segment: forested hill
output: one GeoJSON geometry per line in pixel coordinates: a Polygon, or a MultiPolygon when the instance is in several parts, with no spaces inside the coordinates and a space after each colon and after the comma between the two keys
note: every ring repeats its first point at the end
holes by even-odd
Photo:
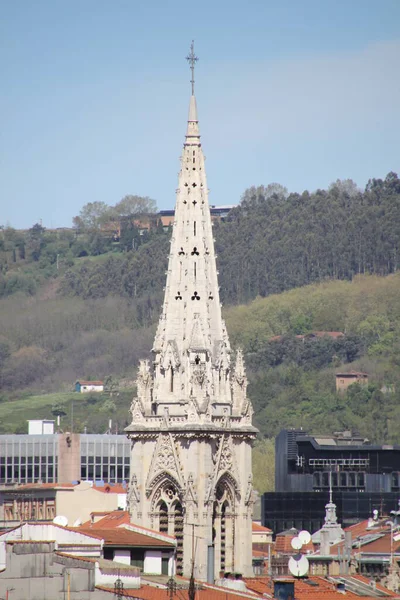
{"type": "MultiPolygon", "coordinates": [[[[393,172],[383,180],[371,180],[363,193],[351,182],[339,182],[328,189],[310,193],[288,195],[280,185],[248,189],[244,194],[240,205],[230,212],[226,221],[214,224],[222,302],[226,304],[238,304],[293,288],[328,279],[351,279],[354,275],[366,273],[384,275],[395,272],[400,266],[400,180],[393,172]]],[[[98,297],[117,294],[138,299],[143,296],[149,305],[149,319],[153,313],[152,298],[161,296],[167,262],[167,235],[161,231],[136,251],[112,256],[108,262],[85,264],[66,273],[61,288],[62,294],[98,297]]]]}
{"type": "MultiPolygon", "coordinates": [[[[390,172],[385,179],[371,179],[363,192],[350,180],[336,182],[326,190],[289,194],[282,186],[275,184],[248,189],[244,194],[240,205],[232,210],[225,221],[214,224],[222,302],[229,305],[244,303],[259,296],[263,297],[293,288],[329,279],[351,279],[358,274],[373,274],[384,275],[396,272],[400,265],[400,181],[396,174],[390,172]]],[[[85,228],[72,231],[49,232],[37,224],[24,234],[7,228],[0,232],[0,297],[20,291],[32,295],[47,280],[57,280],[57,290],[62,295],[93,299],[119,295],[131,300],[139,323],[147,326],[157,318],[164,285],[170,234],[160,227],[142,236],[134,225],[124,230],[118,243],[106,236],[91,222],[85,228]],[[2,263],[2,254],[9,257],[2,263]]]]}
{"type": "Polygon", "coordinates": [[[325,190],[288,195],[282,186],[252,188],[246,191],[239,206],[230,212],[226,222],[215,227],[221,284],[224,300],[230,304],[239,304],[260,296],[264,296],[330,278],[337,279],[350,279],[355,275],[365,273],[384,275],[394,272],[400,267],[400,181],[396,174],[390,172],[384,180],[371,179],[364,191],[358,190],[352,181],[337,182],[325,190]]]}
{"type": "MultiPolygon", "coordinates": [[[[311,431],[326,432],[352,427],[376,441],[399,441],[400,421],[400,325],[400,180],[392,172],[383,180],[371,180],[362,192],[350,181],[334,183],[328,190],[289,195],[283,187],[275,185],[246,190],[240,205],[231,211],[226,221],[214,225],[222,300],[233,347],[244,346],[256,423],[263,435],[272,438],[282,426],[302,425],[311,431]],[[336,395],[334,376],[336,369],[358,369],[370,373],[370,387],[353,389],[346,397],[336,395]],[[342,338],[295,338],[316,331],[339,331],[345,334],[342,338]]],[[[47,231],[38,223],[25,233],[6,228],[0,232],[0,356],[0,431],[25,429],[28,404],[21,404],[20,422],[10,420],[13,402],[38,394],[69,392],[77,379],[113,379],[113,388],[133,385],[137,362],[151,347],[162,300],[170,233],[158,228],[143,235],[133,224],[117,242],[92,224],[81,231],[47,231]]],[[[80,425],[102,431],[111,415],[122,428],[127,421],[130,393],[125,406],[104,397],[96,424],[89,417],[91,406],[82,406],[80,425]]],[[[42,399],[43,411],[32,406],[30,416],[49,417],[48,400],[42,399]]]]}
{"type": "Polygon", "coordinates": [[[263,299],[258,299],[247,305],[232,307],[224,312],[232,344],[244,347],[250,382],[249,393],[254,405],[256,423],[264,436],[273,437],[283,427],[299,427],[317,433],[354,429],[377,443],[400,443],[400,272],[386,277],[372,276],[356,276],[352,282],[334,281],[302,287],[263,299]],[[355,383],[345,395],[336,394],[335,372],[351,370],[367,372],[370,384],[364,388],[355,383]],[[329,337],[321,332],[344,332],[342,337],[329,337]],[[320,332],[320,337],[314,337],[311,332],[320,332]]]}

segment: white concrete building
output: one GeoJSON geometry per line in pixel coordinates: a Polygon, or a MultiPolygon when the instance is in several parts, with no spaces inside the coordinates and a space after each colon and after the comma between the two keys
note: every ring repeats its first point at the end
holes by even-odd
{"type": "MultiPolygon", "coordinates": [[[[190,576],[193,561],[195,578],[203,580],[217,578],[220,572],[237,572],[247,576],[252,575],[252,512],[253,506],[251,448],[257,431],[252,425],[252,407],[246,393],[247,382],[242,352],[238,350],[232,366],[231,350],[225,324],[222,318],[204,158],[200,137],[193,80],[186,136],[181,161],[164,302],[153,348],[154,362],[141,361],[137,379],[137,396],[131,405],[132,423],[126,430],[132,442],[130,481],[128,499],[132,522],[177,536],[177,573],[190,576]]],[[[194,69],[195,58],[193,48],[189,59],[194,69]]]]}

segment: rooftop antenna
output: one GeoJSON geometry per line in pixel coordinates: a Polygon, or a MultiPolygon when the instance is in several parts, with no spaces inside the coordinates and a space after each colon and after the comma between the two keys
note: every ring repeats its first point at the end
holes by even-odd
{"type": "Polygon", "coordinates": [[[191,82],[192,92],[192,96],[194,96],[194,82],[195,84],[194,74],[195,64],[198,60],[194,52],[194,41],[193,39],[191,45],[190,49],[190,53],[186,58],[186,59],[189,63],[192,74],[191,82]]]}

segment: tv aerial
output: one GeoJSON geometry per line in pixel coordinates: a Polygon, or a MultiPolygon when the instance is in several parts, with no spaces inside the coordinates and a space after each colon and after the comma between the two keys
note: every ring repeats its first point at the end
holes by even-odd
{"type": "Polygon", "coordinates": [[[309,562],[305,555],[299,552],[303,546],[308,544],[311,540],[311,536],[309,532],[305,530],[303,530],[298,533],[298,535],[291,540],[291,544],[292,548],[298,552],[298,553],[291,557],[290,557],[288,565],[289,570],[292,575],[298,578],[303,577],[308,573],[309,567],[309,562]]]}
{"type": "Polygon", "coordinates": [[[305,555],[299,554],[294,556],[290,557],[288,565],[289,570],[292,575],[298,578],[303,577],[306,575],[309,569],[309,562],[305,555]]]}
{"type": "Polygon", "coordinates": [[[311,540],[311,535],[308,531],[304,530],[303,530],[299,532],[298,537],[303,545],[304,545],[308,544],[311,540]]]}
{"type": "Polygon", "coordinates": [[[299,537],[294,537],[291,541],[291,545],[294,550],[299,550],[301,549],[303,544],[300,539],[299,537]]]}
{"type": "Polygon", "coordinates": [[[53,519],[53,523],[60,526],[65,527],[68,525],[68,518],[65,516],[62,515],[58,515],[53,519]]]}

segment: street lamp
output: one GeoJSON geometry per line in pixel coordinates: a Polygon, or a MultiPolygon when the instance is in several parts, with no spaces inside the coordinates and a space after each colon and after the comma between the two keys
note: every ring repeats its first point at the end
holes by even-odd
{"type": "Polygon", "coordinates": [[[115,582],[114,585],[114,594],[117,600],[122,600],[123,596],[123,592],[124,588],[123,582],[120,577],[118,572],[118,577],[115,582]]]}

